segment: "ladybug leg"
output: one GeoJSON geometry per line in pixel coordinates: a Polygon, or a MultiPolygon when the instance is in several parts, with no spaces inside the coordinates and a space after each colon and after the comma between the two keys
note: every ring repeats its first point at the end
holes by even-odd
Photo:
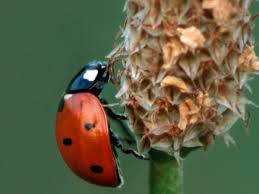
{"type": "Polygon", "coordinates": [[[134,135],[132,133],[128,127],[127,128],[127,123],[123,121],[126,121],[127,119],[128,118],[124,115],[115,113],[111,108],[107,107],[105,107],[105,110],[109,118],[110,118],[120,126],[120,127],[125,135],[126,135],[127,138],[123,138],[124,140],[128,139],[125,143],[125,144],[129,144],[130,145],[134,143],[136,144],[134,135]]]}
{"type": "MultiPolygon", "coordinates": [[[[121,127],[119,128],[118,129],[116,133],[115,131],[117,130],[112,130],[110,127],[110,135],[111,141],[113,144],[115,146],[121,149],[122,151],[123,152],[129,154],[131,153],[132,154],[136,157],[142,159],[147,159],[145,156],[137,152],[137,144],[134,136],[132,133],[132,132],[124,121],[128,120],[127,116],[114,112],[110,107],[106,106],[104,106],[104,108],[108,116],[116,122],[121,127]]],[[[103,104],[107,105],[109,103],[104,99],[100,99],[100,100],[103,104]]]]}
{"type": "MultiPolygon", "coordinates": [[[[104,107],[108,116],[113,119],[126,120],[128,119],[126,115],[118,113],[117,113],[110,108],[111,107],[106,106],[104,107]]],[[[108,103],[105,99],[100,99],[101,102],[105,105],[109,104],[108,103]]]]}
{"type": "Polygon", "coordinates": [[[117,147],[121,149],[122,151],[123,152],[127,154],[132,154],[136,157],[140,159],[147,160],[148,160],[148,158],[134,150],[134,149],[129,148],[125,148],[123,145],[123,142],[127,141],[129,143],[136,143],[131,141],[132,140],[123,139],[115,134],[111,129],[110,131],[110,136],[112,144],[117,147]]]}
{"type": "Polygon", "coordinates": [[[124,120],[128,120],[127,116],[126,115],[114,112],[111,108],[107,107],[105,107],[105,108],[107,115],[113,119],[124,120]]]}

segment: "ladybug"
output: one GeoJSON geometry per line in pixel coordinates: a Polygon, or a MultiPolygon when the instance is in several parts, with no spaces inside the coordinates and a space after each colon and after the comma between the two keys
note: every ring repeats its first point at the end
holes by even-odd
{"type": "MultiPolygon", "coordinates": [[[[107,115],[113,119],[122,120],[127,120],[126,116],[116,113],[111,109],[108,106],[104,107],[107,102],[99,97],[99,96],[110,77],[108,64],[103,62],[94,62],[96,63],[91,63],[82,69],[72,80],[69,84],[60,102],[56,118],[56,141],[60,152],[64,160],[68,166],[76,175],[89,182],[99,185],[113,187],[117,187],[121,185],[123,181],[118,164],[114,146],[120,147],[125,153],[133,153],[136,157],[144,158],[134,150],[124,148],[118,137],[111,130],[109,126],[107,115]]],[[[134,140],[131,141],[127,140],[128,143],[134,143],[134,140]]]]}

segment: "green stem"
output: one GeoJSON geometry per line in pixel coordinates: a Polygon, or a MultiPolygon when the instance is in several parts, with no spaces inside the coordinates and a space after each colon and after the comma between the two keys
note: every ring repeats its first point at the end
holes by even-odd
{"type": "Polygon", "coordinates": [[[152,158],[150,166],[150,194],[183,194],[183,172],[182,163],[179,164],[176,160],[171,158],[165,160],[163,156],[155,155],[157,156],[152,155],[151,158],[152,158]]]}

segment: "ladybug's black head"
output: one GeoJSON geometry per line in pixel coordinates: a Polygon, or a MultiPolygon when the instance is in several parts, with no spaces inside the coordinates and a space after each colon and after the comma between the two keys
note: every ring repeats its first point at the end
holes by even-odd
{"type": "Polygon", "coordinates": [[[66,93],[74,93],[87,92],[92,93],[97,96],[100,94],[103,89],[105,84],[109,79],[108,64],[104,62],[94,62],[89,64],[85,67],[73,78],[68,87],[66,91],[66,93]]]}

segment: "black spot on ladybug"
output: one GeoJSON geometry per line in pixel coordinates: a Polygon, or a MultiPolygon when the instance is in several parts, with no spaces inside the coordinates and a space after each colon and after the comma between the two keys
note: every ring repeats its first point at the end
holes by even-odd
{"type": "Polygon", "coordinates": [[[58,112],[62,112],[64,108],[64,102],[65,104],[64,99],[63,96],[59,103],[58,108],[58,112]]]}
{"type": "Polygon", "coordinates": [[[63,140],[63,144],[66,146],[68,146],[72,145],[72,139],[70,138],[64,138],[63,140]]]}
{"type": "Polygon", "coordinates": [[[98,165],[92,165],[90,168],[90,170],[94,173],[98,173],[96,174],[102,173],[104,169],[102,169],[104,168],[98,165]]]}
{"type": "Polygon", "coordinates": [[[90,123],[86,123],[84,127],[85,127],[85,129],[89,130],[95,127],[95,124],[90,123]]]}

